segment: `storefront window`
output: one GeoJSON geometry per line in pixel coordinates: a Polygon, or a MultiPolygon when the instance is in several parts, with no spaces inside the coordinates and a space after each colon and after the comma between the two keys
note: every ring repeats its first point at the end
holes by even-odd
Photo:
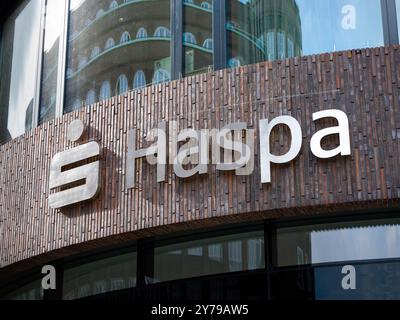
{"type": "Polygon", "coordinates": [[[41,1],[32,0],[30,1],[25,1],[4,24],[2,33],[1,68],[0,97],[0,144],[10,140],[32,129],[33,113],[36,97],[37,69],[40,46],[41,1]]]}
{"type": "Polygon", "coordinates": [[[397,21],[398,28],[399,40],[400,38],[400,0],[396,0],[396,5],[397,21]]]}
{"type": "Polygon", "coordinates": [[[309,264],[330,263],[334,262],[367,260],[393,258],[400,258],[400,219],[387,221],[372,221],[317,225],[300,227],[278,229],[277,234],[277,248],[278,266],[289,266],[309,264]]]}
{"type": "Polygon", "coordinates": [[[314,268],[314,292],[316,300],[400,300],[400,294],[399,288],[400,284],[400,262],[396,261],[379,261],[368,263],[357,263],[349,265],[325,265],[314,268]],[[349,274],[355,275],[353,279],[349,279],[349,274]]]}
{"type": "Polygon", "coordinates": [[[72,300],[114,291],[115,291],[136,287],[137,253],[130,253],[89,263],[65,270],[64,274],[63,295],[63,299],[68,300],[72,300]]]}
{"type": "Polygon", "coordinates": [[[139,88],[154,83],[169,81],[171,72],[170,43],[170,0],[146,1],[116,1],[70,0],[70,20],[68,42],[66,93],[65,112],[71,111],[77,108],[77,101],[85,101],[85,104],[93,103],[108,97],[123,94],[130,90],[139,88]]]}
{"type": "Polygon", "coordinates": [[[252,0],[227,0],[227,15],[228,61],[233,58],[239,59],[245,64],[249,64],[267,60],[283,59],[294,56],[307,55],[351,49],[381,46],[384,42],[381,13],[380,0],[252,0]]]}
{"type": "Polygon", "coordinates": [[[190,2],[183,0],[183,9],[184,14],[183,18],[184,26],[183,40],[184,54],[184,71],[185,75],[190,75],[207,71],[208,67],[213,66],[213,44],[212,33],[213,5],[212,0],[203,1],[199,0],[194,0],[190,2]]]}
{"type": "Polygon", "coordinates": [[[259,231],[250,233],[236,234],[227,236],[182,243],[155,248],[154,273],[155,282],[167,281],[216,274],[260,269],[265,267],[264,250],[264,231],[259,231]]]}
{"type": "Polygon", "coordinates": [[[46,6],[46,13],[44,41],[41,86],[41,92],[39,112],[39,124],[50,120],[55,117],[57,91],[58,87],[60,47],[60,41],[63,31],[64,33],[65,4],[64,0],[48,0],[46,6]]]}
{"type": "Polygon", "coordinates": [[[5,298],[7,300],[30,301],[33,300],[43,300],[44,293],[42,288],[41,279],[32,282],[6,295],[5,298]]]}

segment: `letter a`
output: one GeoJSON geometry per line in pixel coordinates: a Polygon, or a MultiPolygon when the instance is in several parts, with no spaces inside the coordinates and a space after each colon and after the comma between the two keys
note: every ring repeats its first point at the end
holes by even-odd
{"type": "Polygon", "coordinates": [[[351,155],[350,145],[349,122],[347,116],[343,111],[339,110],[328,110],[319,112],[313,114],[313,120],[316,121],[325,118],[336,118],[339,124],[338,126],[328,128],[321,130],[314,134],[311,140],[311,150],[314,155],[322,159],[326,159],[334,157],[340,154],[341,156],[351,155]],[[330,135],[333,135],[338,133],[339,137],[339,146],[332,150],[322,150],[321,143],[324,138],[330,135]]]}

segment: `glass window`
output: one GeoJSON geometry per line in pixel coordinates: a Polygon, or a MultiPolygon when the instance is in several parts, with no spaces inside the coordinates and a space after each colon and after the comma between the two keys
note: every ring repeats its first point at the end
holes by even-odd
{"type": "Polygon", "coordinates": [[[107,99],[111,97],[111,85],[109,81],[104,81],[101,87],[99,100],[101,101],[107,99]]]}
{"type": "Polygon", "coordinates": [[[286,40],[285,33],[283,32],[278,32],[277,35],[278,54],[278,59],[282,60],[285,59],[286,55],[286,40]]]}
{"type": "Polygon", "coordinates": [[[400,0],[396,0],[396,5],[397,21],[398,28],[399,40],[400,38],[400,0]]]}
{"type": "Polygon", "coordinates": [[[32,282],[6,295],[5,298],[7,300],[17,300],[22,301],[29,300],[27,301],[38,300],[43,300],[43,294],[42,283],[41,285],[42,280],[41,279],[32,282]]]}
{"type": "Polygon", "coordinates": [[[47,1],[45,27],[44,42],[42,66],[41,90],[40,95],[39,118],[39,124],[50,120],[55,117],[57,91],[59,74],[60,40],[64,30],[64,9],[65,7],[64,0],[55,0],[51,1],[47,1]]]}
{"type": "Polygon", "coordinates": [[[117,82],[117,86],[116,91],[118,95],[121,95],[125,93],[129,90],[128,81],[127,77],[124,75],[120,75],[117,82]]]}
{"type": "Polygon", "coordinates": [[[384,42],[380,0],[252,0],[227,0],[227,21],[228,59],[239,56],[243,58],[244,65],[267,60],[283,59],[294,56],[307,55],[351,49],[381,46],[384,42]]]}
{"type": "Polygon", "coordinates": [[[192,33],[188,32],[186,32],[183,34],[183,38],[184,44],[197,44],[196,38],[195,37],[192,33]]]}
{"type": "Polygon", "coordinates": [[[213,46],[212,35],[213,4],[212,0],[208,1],[195,0],[193,1],[183,1],[183,25],[184,31],[183,36],[184,58],[183,64],[184,66],[184,74],[189,75],[204,72],[211,66],[213,65],[213,46]]]}
{"type": "Polygon", "coordinates": [[[155,71],[152,82],[153,84],[157,84],[171,80],[170,79],[170,75],[168,71],[164,69],[160,68],[159,68],[155,71]]]}
{"type": "Polygon", "coordinates": [[[352,264],[351,268],[340,265],[327,265],[315,267],[313,276],[314,280],[315,296],[315,300],[400,300],[400,261],[380,261],[378,262],[352,264]],[[344,289],[344,284],[349,285],[351,281],[347,275],[351,272],[355,272],[353,289],[344,289]]]}
{"type": "Polygon", "coordinates": [[[95,93],[95,102],[109,95],[116,95],[126,93],[135,82],[134,80],[137,70],[142,70],[143,74],[137,81],[149,81],[141,86],[150,85],[154,77],[157,83],[170,80],[171,69],[170,46],[170,0],[146,1],[112,1],[70,0],[69,38],[68,42],[67,69],[71,70],[66,76],[65,113],[75,110],[77,101],[88,101],[87,94],[92,88],[95,93]],[[105,81],[110,82],[112,90],[102,87],[105,81]],[[97,14],[103,10],[103,14],[97,14]]]}
{"type": "Polygon", "coordinates": [[[155,268],[154,273],[155,282],[168,281],[214,274],[242,271],[259,269],[264,268],[265,264],[264,257],[264,231],[258,231],[252,232],[186,242],[156,248],[154,264],[155,268]]]}
{"type": "Polygon", "coordinates": [[[135,252],[96,261],[65,270],[64,274],[63,293],[63,298],[66,300],[72,300],[114,291],[135,287],[136,285],[137,255],[135,252]]]}
{"type": "Polygon", "coordinates": [[[165,38],[169,38],[170,36],[170,32],[168,28],[163,26],[160,26],[159,28],[158,26],[154,33],[154,37],[165,38]]]}
{"type": "Polygon", "coordinates": [[[19,136],[32,128],[33,112],[35,101],[37,77],[37,70],[40,45],[41,1],[32,0],[30,1],[25,1],[18,8],[13,15],[9,17],[3,26],[2,34],[1,66],[0,99],[0,143],[3,143],[19,136]]]}
{"type": "Polygon", "coordinates": [[[138,70],[135,75],[134,79],[133,88],[136,89],[141,88],[145,86],[146,86],[146,80],[144,72],[142,70],[138,70]]]}
{"type": "Polygon", "coordinates": [[[206,39],[203,44],[203,47],[210,50],[213,50],[213,39],[209,38],[210,39],[206,39]]]}
{"type": "Polygon", "coordinates": [[[400,219],[388,221],[369,221],[307,226],[278,229],[277,234],[277,244],[278,266],[284,266],[349,261],[392,258],[400,258],[400,219]]]}
{"type": "Polygon", "coordinates": [[[91,58],[92,59],[96,58],[100,53],[101,52],[100,48],[96,46],[96,47],[93,48],[90,56],[91,58]]]}
{"type": "Polygon", "coordinates": [[[86,102],[86,104],[89,105],[93,104],[96,100],[96,94],[94,90],[93,89],[91,90],[87,93],[86,102]]]}
{"type": "Polygon", "coordinates": [[[105,10],[101,9],[97,12],[96,16],[96,20],[97,19],[103,16],[104,15],[104,11],[105,10]]]}
{"type": "Polygon", "coordinates": [[[130,32],[126,31],[122,34],[120,42],[121,44],[124,43],[129,42],[131,38],[129,33],[130,32]]]}
{"type": "Polygon", "coordinates": [[[141,27],[137,32],[136,37],[138,39],[142,39],[147,38],[148,34],[147,36],[147,32],[145,28],[141,27]]]}
{"type": "Polygon", "coordinates": [[[108,38],[110,39],[107,39],[105,47],[105,51],[106,50],[113,48],[115,46],[115,42],[113,38],[108,38]]]}
{"type": "Polygon", "coordinates": [[[109,8],[110,10],[114,9],[118,7],[118,2],[114,0],[114,1],[111,2],[109,8]]]}
{"type": "Polygon", "coordinates": [[[209,2],[205,1],[201,3],[201,7],[205,9],[212,10],[212,4],[209,2]]]}

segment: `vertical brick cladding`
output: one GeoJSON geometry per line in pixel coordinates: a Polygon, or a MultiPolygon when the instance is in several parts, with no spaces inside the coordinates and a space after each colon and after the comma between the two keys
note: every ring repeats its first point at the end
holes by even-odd
{"type": "MultiPolygon", "coordinates": [[[[169,232],[187,226],[239,221],[249,219],[327,213],[364,208],[396,207],[400,193],[400,47],[389,47],[333,53],[259,64],[199,75],[144,89],[88,107],[47,123],[0,147],[0,263],[1,267],[54,250],[107,238],[123,239],[124,235],[144,232],[169,232]],[[246,121],[250,128],[258,129],[258,120],[265,118],[272,118],[283,114],[295,116],[303,127],[303,146],[300,156],[289,165],[273,166],[271,185],[260,185],[258,148],[256,143],[256,167],[252,176],[238,178],[232,173],[217,172],[212,165],[207,175],[185,180],[175,178],[170,167],[168,182],[156,183],[156,168],[140,161],[137,167],[137,189],[126,190],[124,176],[126,161],[127,133],[129,129],[138,128],[138,145],[143,147],[143,136],[160,121],[177,120],[180,128],[220,128],[231,122],[246,121]],[[74,146],[66,141],[66,128],[74,118],[81,118],[89,127],[88,138],[99,142],[102,148],[101,193],[95,200],[60,211],[48,208],[48,181],[50,160],[54,154],[74,146]],[[311,153],[309,144],[312,134],[319,129],[319,124],[312,121],[312,113],[335,107],[346,112],[350,120],[352,156],[327,160],[316,159],[311,153]]],[[[271,142],[275,150],[287,148],[289,141],[285,128],[279,128],[272,135],[271,142]]]]}

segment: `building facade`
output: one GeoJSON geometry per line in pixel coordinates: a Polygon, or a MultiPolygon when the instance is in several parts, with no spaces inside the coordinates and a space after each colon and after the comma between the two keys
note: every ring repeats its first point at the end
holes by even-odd
{"type": "Polygon", "coordinates": [[[400,93],[399,0],[184,0],[27,0],[2,7],[0,66],[0,297],[6,299],[93,299],[178,300],[373,299],[400,299],[400,219],[398,210],[400,193],[400,93]],[[42,290],[43,266],[53,266],[56,271],[56,290],[42,290]],[[245,163],[234,166],[242,151],[233,147],[235,141],[251,147],[245,163]],[[219,131],[233,146],[218,143],[219,131]]]}

